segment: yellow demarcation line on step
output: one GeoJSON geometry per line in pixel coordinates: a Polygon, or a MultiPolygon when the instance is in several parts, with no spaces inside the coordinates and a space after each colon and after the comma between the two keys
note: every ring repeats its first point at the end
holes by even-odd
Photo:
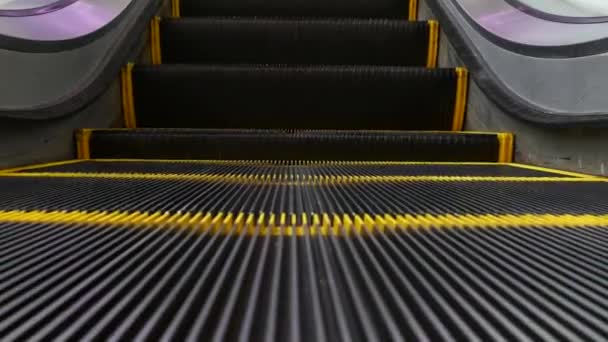
{"type": "Polygon", "coordinates": [[[607,178],[600,176],[586,174],[569,171],[565,171],[557,169],[554,169],[537,166],[525,164],[517,163],[510,163],[506,165],[537,171],[558,174],[566,176],[582,178],[603,179],[607,179],[607,178]]]}
{"type": "Polygon", "coordinates": [[[76,178],[126,180],[149,180],[172,181],[219,182],[246,184],[307,185],[345,184],[360,183],[380,183],[389,182],[393,183],[414,182],[543,182],[557,182],[561,183],[580,182],[608,182],[608,179],[592,178],[541,177],[505,177],[483,176],[388,176],[334,175],[299,175],[270,173],[264,174],[254,173],[232,174],[170,174],[148,173],[113,173],[43,172],[29,172],[25,173],[0,173],[0,177],[13,177],[28,178],[32,177],[49,178],[76,178]]]}
{"type": "Polygon", "coordinates": [[[171,16],[174,18],[180,18],[181,16],[180,0],[171,0],[171,16]]]}
{"type": "Polygon", "coordinates": [[[435,20],[428,20],[429,32],[429,39],[427,57],[427,63],[426,68],[436,68],[437,66],[438,49],[439,33],[439,23],[435,20]]]}
{"type": "Polygon", "coordinates": [[[122,107],[125,127],[130,128],[128,129],[136,128],[136,122],[134,100],[133,88],[132,75],[133,63],[128,63],[121,71],[121,81],[122,103],[122,107]]]}
{"type": "Polygon", "coordinates": [[[92,131],[89,129],[81,129],[76,132],[76,140],[77,158],[81,160],[85,160],[90,159],[90,138],[92,131]]]}
{"type": "Polygon", "coordinates": [[[499,145],[498,162],[503,163],[512,163],[513,159],[514,139],[512,133],[500,133],[496,136],[498,137],[499,145]]]}
{"type": "Polygon", "coordinates": [[[152,18],[150,26],[150,40],[151,62],[154,65],[158,65],[162,63],[161,51],[160,34],[160,24],[161,18],[157,16],[152,18]]]}
{"type": "Polygon", "coordinates": [[[19,172],[34,169],[47,168],[51,167],[82,162],[82,160],[78,159],[73,159],[71,160],[52,162],[43,163],[17,167],[8,169],[0,170],[0,173],[8,173],[19,172]]]}
{"type": "Polygon", "coordinates": [[[166,229],[193,229],[203,232],[257,236],[309,236],[346,236],[358,234],[384,233],[392,231],[402,231],[418,229],[448,229],[477,228],[488,229],[526,227],[527,229],[544,228],[604,227],[608,228],[608,215],[532,214],[461,214],[457,215],[447,214],[436,215],[432,214],[359,214],[305,213],[299,215],[292,213],[227,213],[195,212],[191,213],[153,212],[91,211],[0,211],[0,229],[3,224],[10,223],[48,224],[61,225],[93,225],[107,227],[125,227],[147,229],[160,226],[166,229]]]}
{"type": "Polygon", "coordinates": [[[418,0],[410,0],[409,3],[409,9],[408,20],[411,21],[416,21],[418,17],[418,0]]]}
{"type": "Polygon", "coordinates": [[[468,90],[468,70],[465,68],[459,67],[455,69],[457,76],[456,95],[453,118],[452,131],[462,131],[464,123],[464,119],[466,107],[468,90]]]}

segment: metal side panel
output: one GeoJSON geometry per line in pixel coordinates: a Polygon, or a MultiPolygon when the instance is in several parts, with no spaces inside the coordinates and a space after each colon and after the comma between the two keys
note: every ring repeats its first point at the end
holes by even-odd
{"type": "Polygon", "coordinates": [[[459,51],[476,82],[480,83],[486,94],[510,115],[529,121],[546,125],[580,125],[607,121],[608,101],[603,91],[608,85],[607,69],[602,67],[608,60],[604,38],[608,35],[608,23],[588,24],[570,24],[544,21],[549,26],[544,28],[535,24],[543,20],[519,11],[502,0],[494,0],[483,2],[468,0],[424,0],[423,7],[429,6],[442,23],[442,28],[459,51]],[[573,27],[579,31],[573,31],[568,28],[573,27]]]}
{"type": "Polygon", "coordinates": [[[0,72],[2,79],[0,86],[0,118],[6,118],[26,120],[55,118],[71,114],[87,105],[104,91],[117,76],[121,67],[129,58],[134,59],[141,44],[142,35],[149,25],[146,18],[150,18],[158,9],[161,1],[121,0],[96,1],[84,0],[55,11],[40,15],[21,17],[0,17],[0,72]]]}

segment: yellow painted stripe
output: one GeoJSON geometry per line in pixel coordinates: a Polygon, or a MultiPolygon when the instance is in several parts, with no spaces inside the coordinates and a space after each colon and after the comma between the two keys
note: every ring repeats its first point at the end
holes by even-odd
{"type": "Polygon", "coordinates": [[[428,20],[429,32],[429,39],[427,57],[427,61],[426,68],[436,68],[437,66],[438,49],[439,33],[439,23],[435,20],[428,20]]]}
{"type": "Polygon", "coordinates": [[[208,182],[212,181],[237,183],[258,184],[281,184],[306,185],[338,183],[401,182],[606,182],[608,179],[590,178],[544,177],[499,177],[477,176],[377,176],[323,175],[300,175],[295,180],[292,174],[278,174],[274,173],[260,174],[171,174],[145,173],[80,173],[29,172],[25,173],[0,173],[0,177],[19,177],[23,178],[34,177],[57,178],[80,178],[126,180],[159,180],[204,181],[208,182]]]}
{"type": "Polygon", "coordinates": [[[410,0],[409,3],[409,11],[408,20],[411,21],[416,21],[418,16],[418,0],[410,0]]]}
{"type": "Polygon", "coordinates": [[[453,118],[452,131],[462,131],[464,123],[464,119],[466,108],[468,89],[468,69],[459,67],[455,71],[457,75],[456,97],[453,118]]]}
{"type": "Polygon", "coordinates": [[[136,128],[136,123],[134,101],[133,95],[132,72],[134,65],[133,63],[129,63],[121,70],[122,96],[122,106],[124,121],[125,126],[130,129],[136,128]]]}
{"type": "Polygon", "coordinates": [[[85,159],[90,159],[90,143],[91,129],[79,129],[76,134],[76,138],[77,158],[82,160],[85,159]]]}
{"type": "Polygon", "coordinates": [[[513,135],[509,133],[500,133],[498,135],[499,147],[499,151],[498,162],[505,163],[511,163],[513,160],[513,156],[514,142],[513,135]]]}
{"type": "Polygon", "coordinates": [[[181,16],[180,0],[171,0],[171,16],[174,18],[180,18],[181,16]]]}
{"type": "Polygon", "coordinates": [[[8,169],[0,170],[0,173],[8,173],[19,172],[34,169],[46,168],[50,167],[63,165],[77,163],[82,162],[82,160],[78,159],[73,159],[71,160],[59,161],[55,162],[51,162],[38,164],[22,166],[8,169]]]}
{"type": "Polygon", "coordinates": [[[150,38],[151,40],[150,45],[151,57],[151,61],[153,65],[158,65],[162,63],[161,51],[160,34],[160,24],[161,18],[157,16],[152,18],[150,26],[150,38]]]}
{"type": "Polygon", "coordinates": [[[574,177],[584,178],[605,179],[605,177],[574,172],[555,169],[525,164],[515,163],[510,163],[509,165],[516,167],[527,169],[544,172],[557,174],[574,177]]]}
{"type": "Polygon", "coordinates": [[[332,213],[301,213],[301,222],[297,222],[293,213],[214,213],[196,212],[192,213],[152,212],[92,211],[0,211],[0,223],[19,223],[77,225],[93,225],[110,227],[125,226],[136,228],[149,228],[153,226],[161,226],[171,229],[193,229],[223,234],[232,233],[254,235],[259,228],[259,235],[285,235],[289,236],[318,235],[331,235],[342,236],[355,234],[382,233],[392,230],[480,228],[486,229],[524,227],[531,229],[546,227],[569,229],[575,227],[608,227],[608,215],[580,214],[576,215],[566,214],[483,214],[479,215],[469,214],[458,215],[446,214],[439,215],[433,214],[345,214],[339,215],[332,213]]]}

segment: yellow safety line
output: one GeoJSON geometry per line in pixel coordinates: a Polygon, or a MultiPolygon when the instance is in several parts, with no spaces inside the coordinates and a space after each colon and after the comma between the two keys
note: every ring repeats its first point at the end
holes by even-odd
{"type": "Polygon", "coordinates": [[[83,160],[90,159],[90,138],[92,131],[89,129],[81,129],[76,132],[76,136],[77,158],[83,160]]]}
{"type": "Polygon", "coordinates": [[[513,161],[513,157],[514,141],[512,133],[499,133],[498,136],[499,145],[498,162],[505,163],[510,163],[513,161]]]}
{"type": "Polygon", "coordinates": [[[580,173],[555,169],[548,168],[537,166],[525,164],[517,163],[511,163],[510,165],[515,167],[527,169],[544,172],[558,174],[563,175],[580,178],[604,179],[606,178],[595,175],[591,175],[580,173]]]}
{"type": "Polygon", "coordinates": [[[165,174],[153,173],[112,173],[46,172],[30,172],[26,173],[0,173],[0,177],[19,177],[23,178],[34,177],[57,178],[78,178],[132,180],[171,180],[194,181],[243,183],[252,184],[279,184],[302,185],[349,183],[390,182],[396,183],[401,182],[607,182],[608,179],[594,178],[535,177],[505,177],[483,176],[379,176],[325,175],[299,175],[270,173],[264,174],[181,174],[169,173],[165,174]]]}
{"type": "Polygon", "coordinates": [[[416,21],[418,16],[418,0],[410,0],[409,5],[409,11],[408,20],[411,21],[416,21]]]}
{"type": "Polygon", "coordinates": [[[439,25],[438,21],[434,20],[428,20],[429,32],[429,39],[427,57],[427,61],[426,68],[436,68],[437,66],[438,47],[439,33],[439,25]]]}
{"type": "Polygon", "coordinates": [[[458,67],[455,71],[457,75],[457,80],[456,95],[454,112],[452,128],[452,131],[461,131],[463,128],[467,99],[468,87],[468,71],[466,68],[458,67]]]}
{"type": "Polygon", "coordinates": [[[133,89],[132,78],[132,70],[135,64],[129,63],[121,69],[122,97],[122,107],[124,119],[125,126],[130,129],[136,128],[136,124],[133,89]]]}
{"type": "Polygon", "coordinates": [[[160,23],[161,19],[158,15],[152,18],[150,26],[150,38],[151,40],[150,45],[151,57],[151,61],[153,65],[158,65],[162,63],[161,51],[160,34],[160,23]]]}
{"type": "Polygon", "coordinates": [[[8,173],[19,172],[27,170],[51,167],[82,162],[82,160],[78,159],[74,159],[70,160],[60,161],[54,162],[50,162],[38,164],[23,166],[7,169],[0,170],[0,173],[8,173]]]}
{"type": "Polygon", "coordinates": [[[193,229],[223,234],[230,233],[265,236],[270,235],[302,236],[306,235],[339,236],[417,229],[473,229],[478,228],[487,229],[525,227],[531,229],[546,227],[561,229],[570,229],[574,227],[608,227],[608,215],[578,214],[461,214],[457,215],[447,214],[367,214],[301,213],[299,223],[294,213],[231,213],[189,212],[185,213],[159,212],[85,211],[30,211],[13,210],[0,212],[0,223],[23,223],[46,224],[125,226],[143,228],[158,225],[171,229],[193,229]]]}
{"type": "Polygon", "coordinates": [[[171,16],[174,18],[180,18],[181,16],[181,12],[180,5],[181,5],[179,0],[171,0],[171,16]]]}

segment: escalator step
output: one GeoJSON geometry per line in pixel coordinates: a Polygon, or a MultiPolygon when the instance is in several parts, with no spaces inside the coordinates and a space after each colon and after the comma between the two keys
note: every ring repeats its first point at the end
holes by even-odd
{"type": "Polygon", "coordinates": [[[317,176],[335,175],[333,176],[450,176],[475,177],[479,176],[492,177],[564,177],[569,178],[590,177],[556,170],[543,169],[517,164],[477,163],[388,162],[334,161],[292,161],[276,160],[272,161],[204,160],[181,160],[100,159],[96,160],[76,160],[48,165],[33,166],[14,171],[24,173],[95,173],[162,174],[197,175],[214,174],[249,175],[278,174],[287,174],[317,176]]]}
{"type": "Polygon", "coordinates": [[[0,328],[3,341],[48,340],[290,340],[349,341],[392,340],[602,340],[605,326],[608,269],[603,261],[608,255],[608,182],[602,178],[583,178],[511,172],[519,168],[503,165],[431,165],[364,163],[214,162],[234,168],[197,171],[194,166],[214,163],[148,161],[158,173],[139,173],[143,162],[86,161],[19,173],[0,173],[0,328]],[[481,177],[456,176],[466,169],[485,175],[481,177]],[[507,169],[508,177],[492,174],[499,168],[507,169]],[[441,176],[415,175],[429,170],[441,176]],[[179,173],[167,174],[165,166],[179,173]],[[106,165],[87,173],[95,165],[106,165]]]}
{"type": "Polygon", "coordinates": [[[85,130],[77,134],[80,148],[80,156],[84,158],[130,158],[153,159],[226,159],[239,160],[246,159],[269,160],[368,160],[485,162],[509,162],[511,157],[512,142],[510,134],[482,133],[372,131],[328,131],[272,130],[219,130],[187,129],[137,129],[133,130],[85,130]]]}
{"type": "Polygon", "coordinates": [[[597,220],[608,220],[608,183],[605,179],[566,177],[524,177],[397,175],[386,175],[371,171],[369,175],[348,175],[334,167],[322,172],[312,173],[299,169],[237,174],[223,173],[206,174],[122,173],[101,172],[93,173],[30,172],[0,174],[1,196],[0,211],[81,211],[93,215],[100,212],[143,213],[192,214],[229,215],[234,219],[242,213],[246,216],[251,214],[266,225],[274,214],[278,220],[284,214],[289,221],[283,224],[300,224],[304,215],[312,225],[313,216],[327,214],[331,221],[348,216],[347,221],[356,221],[356,216],[369,216],[374,224],[381,224],[380,219],[389,216],[410,219],[417,223],[424,222],[424,215],[430,215],[427,224],[450,225],[450,219],[445,215],[454,215],[453,224],[464,224],[467,215],[471,215],[473,226],[476,218],[506,224],[509,215],[519,216],[518,222],[525,222],[525,215],[600,215],[597,220]],[[444,217],[443,221],[433,221],[432,217],[444,217]]]}
{"type": "Polygon", "coordinates": [[[158,66],[136,66],[133,70],[134,105],[137,127],[204,128],[287,128],[310,129],[383,129],[406,130],[461,130],[466,84],[466,72],[462,69],[436,69],[378,66],[283,66],[249,65],[162,65],[158,66]]]}
{"type": "MultiPolygon", "coordinates": [[[[608,226],[494,226],[418,229],[389,229],[368,235],[337,236],[229,235],[215,234],[196,225],[179,228],[174,225],[97,224],[44,222],[43,218],[38,223],[0,222],[0,229],[5,233],[0,241],[0,252],[4,261],[1,275],[0,333],[5,341],[46,340],[101,340],[334,341],[448,341],[542,340],[603,341],[605,336],[606,298],[608,272],[604,263],[608,246],[608,226]]],[[[237,224],[226,228],[237,231],[237,224]]]]}
{"type": "Polygon", "coordinates": [[[182,16],[254,16],[277,17],[344,17],[377,18],[387,17],[394,18],[407,18],[415,17],[415,8],[416,1],[410,0],[361,0],[357,1],[347,0],[221,0],[180,0],[180,12],[182,16]]]}
{"type": "Polygon", "coordinates": [[[427,66],[429,50],[430,31],[428,22],[409,22],[405,20],[371,19],[293,19],[261,18],[198,18],[162,19],[160,28],[162,63],[259,64],[383,65],[406,66],[427,66]]]}

